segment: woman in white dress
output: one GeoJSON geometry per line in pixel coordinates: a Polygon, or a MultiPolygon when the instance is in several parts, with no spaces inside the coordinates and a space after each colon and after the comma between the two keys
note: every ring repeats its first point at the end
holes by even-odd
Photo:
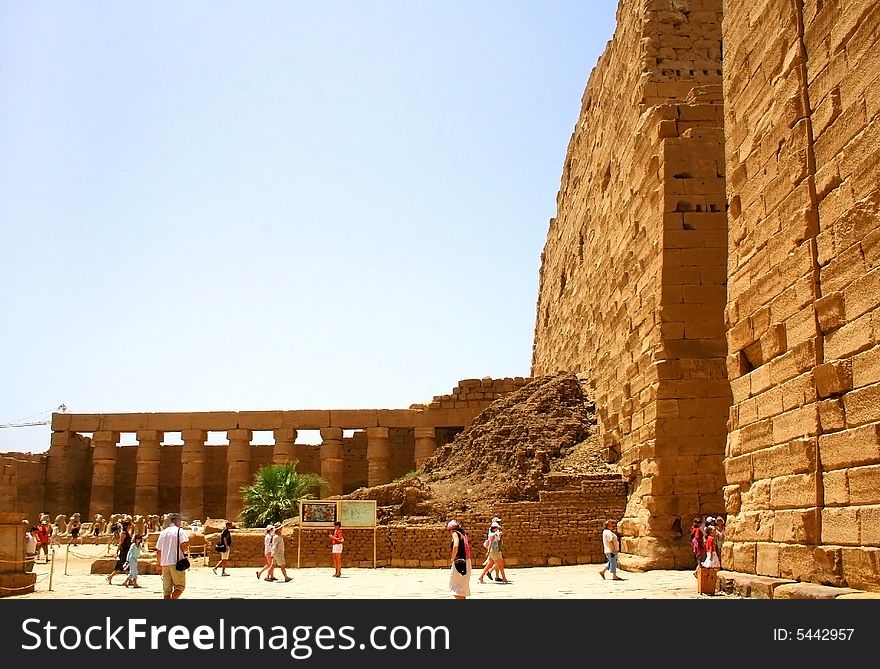
{"type": "Polygon", "coordinates": [[[470,544],[467,535],[460,523],[455,519],[448,521],[447,530],[452,533],[451,552],[450,558],[451,562],[449,582],[449,592],[457,599],[464,599],[470,595],[470,581],[472,572],[470,544]]]}

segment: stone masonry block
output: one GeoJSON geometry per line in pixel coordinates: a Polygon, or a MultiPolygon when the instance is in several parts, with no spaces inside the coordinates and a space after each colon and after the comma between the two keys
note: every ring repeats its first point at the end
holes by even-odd
{"type": "Polygon", "coordinates": [[[753,453],[753,470],[755,479],[768,479],[788,474],[805,473],[815,471],[817,463],[817,443],[815,438],[794,439],[791,442],[753,453]]]}
{"type": "Polygon", "coordinates": [[[282,412],[280,411],[264,411],[238,412],[237,417],[237,426],[242,429],[264,431],[277,429],[282,427],[282,412]]]}
{"type": "Polygon", "coordinates": [[[869,548],[863,545],[855,548],[842,548],[843,569],[849,586],[853,588],[859,588],[874,591],[880,590],[880,548],[869,548]]]}
{"type": "Polygon", "coordinates": [[[823,433],[828,433],[844,429],[845,425],[845,419],[842,400],[838,399],[830,399],[818,403],[820,424],[823,433]]]}
{"type": "Polygon", "coordinates": [[[377,410],[330,410],[330,426],[351,429],[362,429],[378,426],[378,414],[377,410]]]}
{"type": "Polygon", "coordinates": [[[796,508],[804,508],[818,505],[819,501],[817,497],[818,493],[816,481],[816,474],[798,474],[778,477],[771,480],[771,507],[775,509],[796,508]]]}
{"type": "Polygon", "coordinates": [[[880,505],[873,505],[858,507],[859,528],[859,541],[862,546],[880,546],[880,505]]]}
{"type": "Polygon", "coordinates": [[[860,543],[857,507],[826,507],[821,511],[822,521],[821,540],[823,544],[840,545],[856,545],[860,543]]]}
{"type": "Polygon", "coordinates": [[[777,544],[772,543],[758,542],[756,545],[756,558],[755,573],[759,575],[768,576],[779,576],[779,553],[781,547],[777,544]]]}
{"type": "MultiPolygon", "coordinates": [[[[842,569],[841,549],[837,547],[802,545],[798,544],[781,544],[779,556],[779,575],[783,577],[798,580],[837,586],[842,586],[845,582],[843,578],[842,569]]],[[[781,589],[794,586],[780,586],[781,589]]]]}
{"type": "Polygon", "coordinates": [[[774,513],[772,536],[773,541],[784,543],[818,544],[819,540],[819,512],[817,508],[810,509],[782,510],[774,513]]]}
{"type": "Polygon", "coordinates": [[[819,432],[818,408],[815,403],[786,412],[772,419],[773,442],[779,444],[804,436],[816,436],[819,432]]]}
{"type": "Polygon", "coordinates": [[[843,397],[843,402],[847,428],[872,422],[880,421],[880,382],[848,393],[843,397]]]}
{"type": "Polygon", "coordinates": [[[880,504],[880,464],[860,467],[856,467],[846,470],[849,494],[849,503],[865,505],[880,504]]]}
{"type": "Polygon", "coordinates": [[[847,470],[843,469],[822,473],[823,481],[824,506],[837,506],[849,504],[849,495],[847,477],[847,470]]]}
{"type": "Polygon", "coordinates": [[[817,366],[814,371],[814,375],[817,391],[820,397],[826,398],[840,395],[852,389],[852,366],[850,360],[838,360],[827,363],[817,366]]]}
{"type": "Polygon", "coordinates": [[[303,429],[317,429],[330,426],[330,410],[292,410],[292,411],[282,411],[282,427],[286,428],[303,429]]]}
{"type": "Polygon", "coordinates": [[[760,342],[763,362],[766,362],[785,352],[787,348],[786,327],[783,323],[776,323],[771,325],[761,337],[760,342]]]}
{"type": "Polygon", "coordinates": [[[399,428],[407,428],[416,427],[418,423],[418,412],[402,409],[396,410],[378,410],[377,415],[377,425],[381,426],[399,428]]]}
{"type": "Polygon", "coordinates": [[[826,471],[851,467],[861,465],[868,465],[880,462],[880,423],[871,424],[849,429],[819,437],[819,450],[822,467],[826,471]]]}
{"type": "Polygon", "coordinates": [[[852,358],[853,387],[857,388],[874,383],[880,378],[880,346],[875,346],[870,349],[858,354],[852,358]]]}

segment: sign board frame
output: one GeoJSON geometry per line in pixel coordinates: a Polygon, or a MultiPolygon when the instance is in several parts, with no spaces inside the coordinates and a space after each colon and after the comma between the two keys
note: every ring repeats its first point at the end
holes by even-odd
{"type": "Polygon", "coordinates": [[[303,529],[321,529],[332,528],[337,520],[342,524],[343,530],[373,529],[373,568],[377,566],[377,500],[300,500],[300,521],[298,525],[297,568],[300,569],[301,539],[303,529]],[[350,525],[346,524],[346,518],[351,521],[350,525]]]}

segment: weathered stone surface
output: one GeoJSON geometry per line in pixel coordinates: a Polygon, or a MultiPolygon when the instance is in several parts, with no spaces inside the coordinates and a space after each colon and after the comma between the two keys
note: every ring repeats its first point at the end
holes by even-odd
{"type": "Polygon", "coordinates": [[[831,599],[835,599],[843,595],[860,594],[855,590],[848,588],[835,587],[820,585],[813,583],[790,583],[777,586],[773,591],[773,599],[810,599],[814,600],[831,599]]]}

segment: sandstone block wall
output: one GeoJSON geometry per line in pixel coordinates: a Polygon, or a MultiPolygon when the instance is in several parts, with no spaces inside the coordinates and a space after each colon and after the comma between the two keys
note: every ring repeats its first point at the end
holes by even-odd
{"type": "MultiPolygon", "coordinates": [[[[620,476],[597,476],[571,479],[560,477],[551,489],[541,494],[540,501],[499,504],[494,512],[503,519],[505,563],[511,566],[539,566],[604,562],[601,538],[603,522],[609,518],[618,519],[623,515],[626,501],[626,483],[620,476]]],[[[376,566],[415,567],[448,567],[450,537],[443,524],[438,525],[379,526],[376,531],[376,566]]],[[[304,528],[300,536],[296,528],[284,529],[286,564],[295,568],[299,549],[301,567],[332,567],[328,528],[304,528]]],[[[373,529],[345,529],[344,567],[372,567],[374,554],[373,529]]],[[[235,532],[230,566],[238,567],[263,565],[263,533],[235,532]]],[[[491,518],[465,514],[458,518],[470,536],[475,569],[486,556],[482,544],[491,518]]],[[[216,543],[213,539],[216,535],[208,535],[208,545],[216,543]]],[[[212,554],[212,564],[218,555],[212,554]]]]}
{"type": "Polygon", "coordinates": [[[47,459],[45,455],[38,455],[22,453],[7,453],[0,456],[0,510],[18,510],[33,524],[37,523],[40,514],[43,510],[47,459]]]}
{"type": "Polygon", "coordinates": [[[591,384],[606,454],[632,472],[633,490],[622,525],[624,564],[641,568],[691,565],[690,549],[683,537],[693,515],[722,510],[723,460],[730,395],[725,366],[726,203],[721,84],[721,0],[621,0],[616,33],[591,74],[583,97],[580,116],[568,147],[557,204],[542,256],[532,369],[533,376],[564,370],[579,371],[591,384]]]}
{"type": "Polygon", "coordinates": [[[726,2],[724,16],[726,132],[730,218],[728,306],[726,312],[729,350],[728,365],[733,395],[727,451],[725,497],[731,514],[728,563],[740,571],[870,589],[880,589],[880,408],[880,87],[880,5],[872,0],[767,0],[756,3],[726,2]]]}

